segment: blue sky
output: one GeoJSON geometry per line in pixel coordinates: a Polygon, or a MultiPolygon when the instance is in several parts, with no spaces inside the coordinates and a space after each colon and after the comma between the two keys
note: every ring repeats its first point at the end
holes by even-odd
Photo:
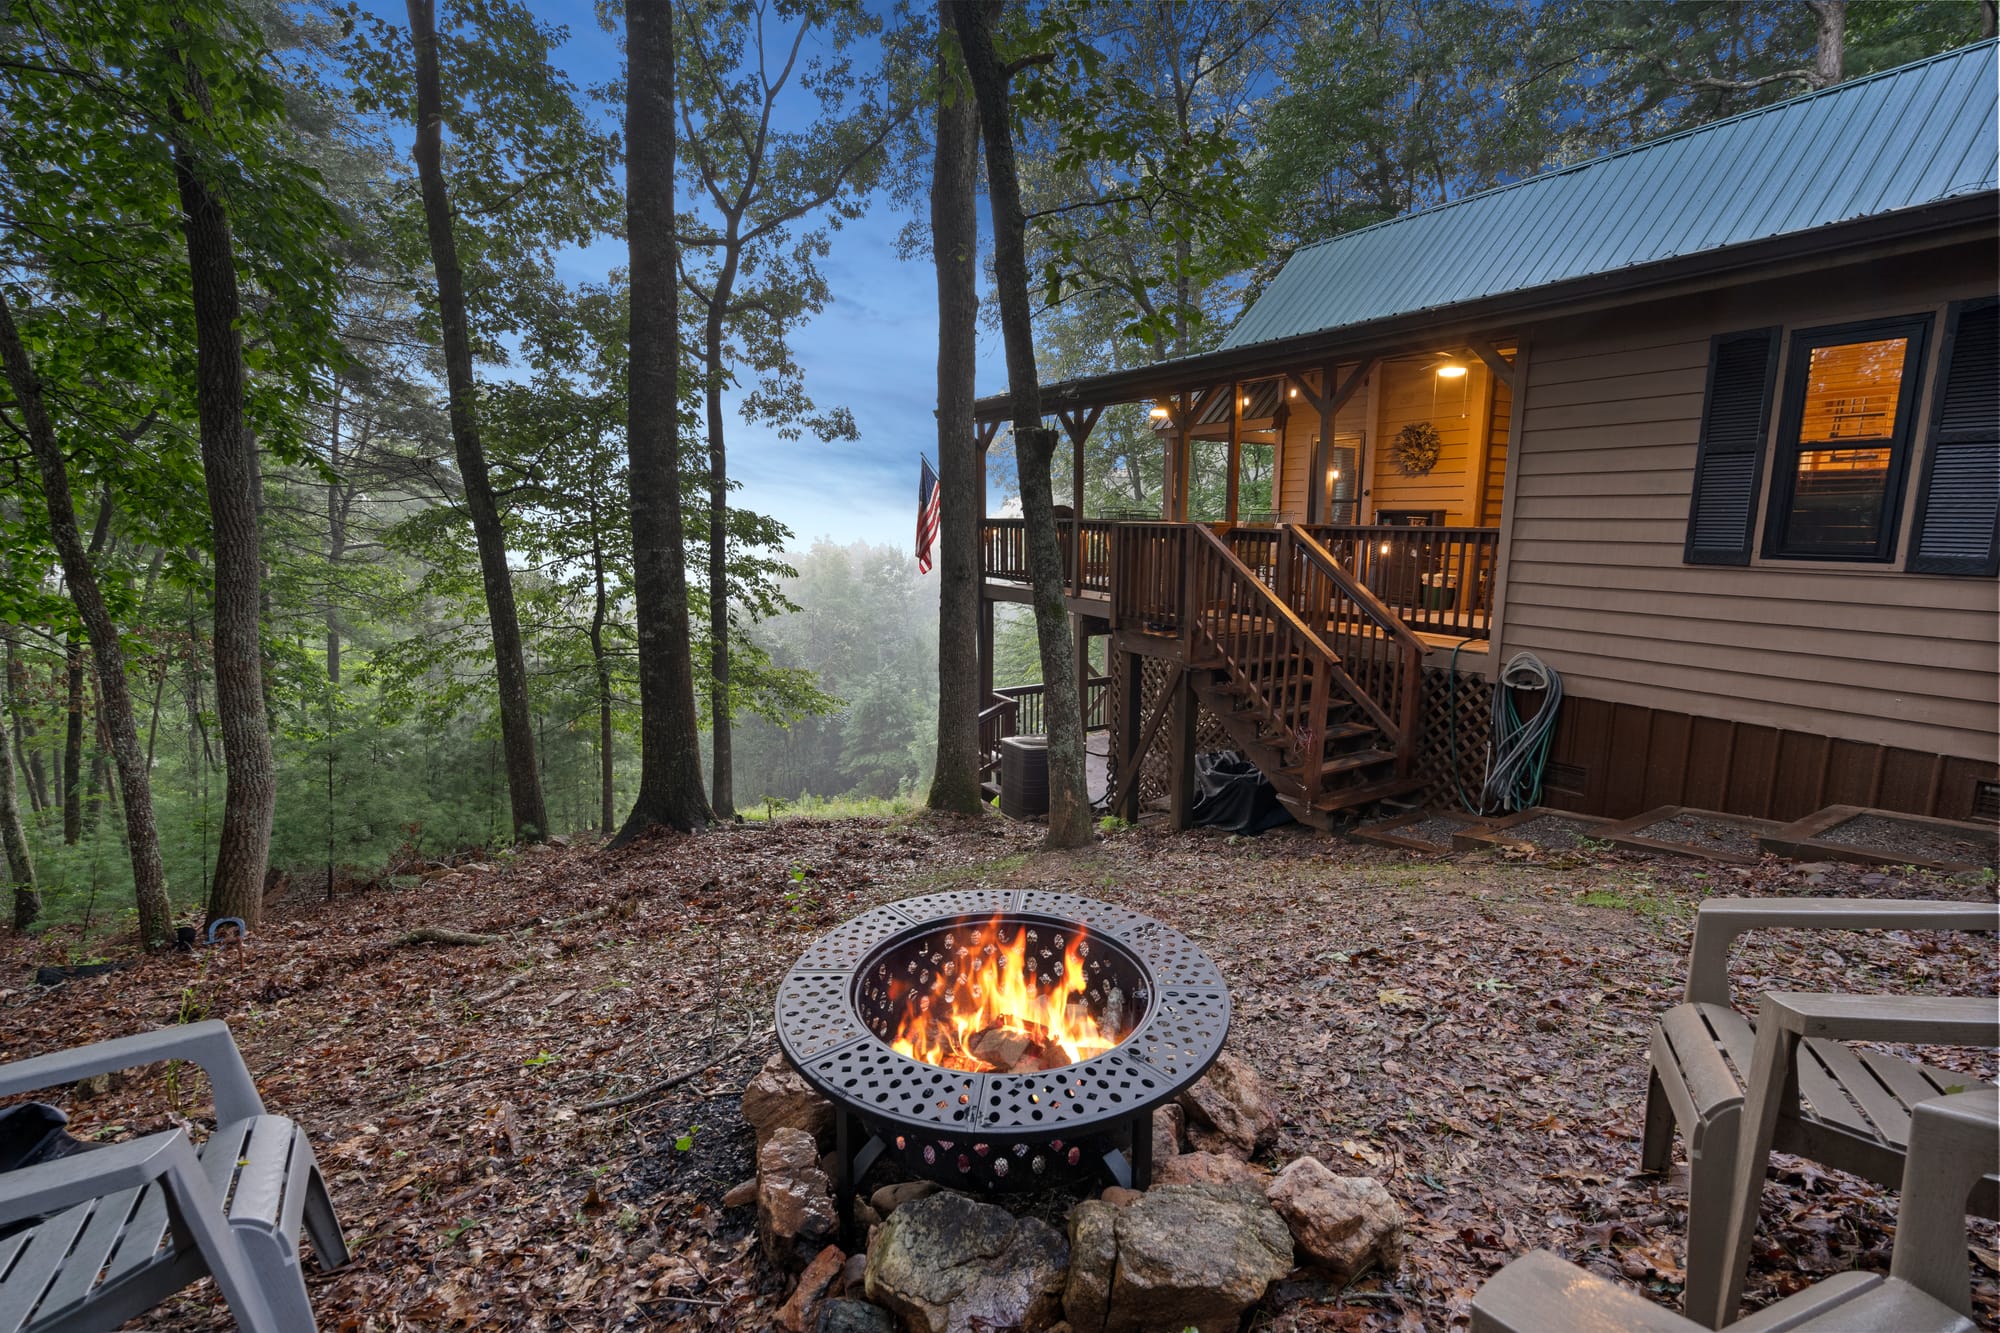
{"type": "MultiPolygon", "coordinates": [[[[748,424],[731,408],[729,435],[732,474],[742,482],[738,503],[777,518],[793,530],[795,550],[823,537],[842,543],[863,540],[910,549],[913,537],[919,452],[935,455],[935,286],[928,261],[903,261],[895,254],[896,235],[909,218],[878,195],[867,216],[836,233],[823,267],[834,299],[825,312],[795,335],[794,346],[809,391],[822,406],[840,404],[852,409],[861,437],[853,442],[784,441],[768,428],[748,424]]],[[[602,86],[618,76],[622,59],[617,35],[601,31],[588,5],[571,0],[531,0],[538,13],[570,28],[570,39],[556,58],[579,87],[602,86]]],[[[563,257],[560,273],[568,281],[601,281],[627,258],[622,240],[607,238],[563,257]]],[[[1004,368],[997,330],[981,329],[980,392],[1003,388],[1004,368]]],[[[401,23],[403,7],[392,0],[373,0],[370,8],[401,23]]]]}

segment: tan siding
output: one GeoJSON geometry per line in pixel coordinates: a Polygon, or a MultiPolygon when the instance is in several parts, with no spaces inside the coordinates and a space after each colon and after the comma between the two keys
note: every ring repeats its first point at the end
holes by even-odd
{"type": "Polygon", "coordinates": [[[1305,521],[1312,462],[1312,441],[1317,432],[1317,415],[1307,410],[1301,410],[1295,402],[1281,443],[1279,463],[1280,475],[1277,508],[1297,521],[1305,521]]]}
{"type": "MultiPolygon", "coordinates": [[[[1990,759],[2000,745],[2000,591],[1992,580],[1911,576],[1892,568],[1760,561],[1744,568],[1685,565],[1682,557],[1711,335],[1782,322],[1788,329],[1939,309],[1946,300],[1992,291],[1997,277],[1991,246],[1879,261],[1864,271],[1832,272],[1539,327],[1529,365],[1522,434],[1508,462],[1517,472],[1510,524],[1510,566],[1500,653],[1533,650],[1561,670],[1575,695],[1931,752],[1990,759]]],[[[1911,487],[1922,459],[1912,456],[1911,487]]]]}
{"type": "Polygon", "coordinates": [[[1477,525],[1472,442],[1476,434],[1474,417],[1483,403],[1484,365],[1476,365],[1458,381],[1439,381],[1430,359],[1389,362],[1380,369],[1376,428],[1371,438],[1369,501],[1374,510],[1441,510],[1448,525],[1477,525]],[[1424,476],[1405,476],[1391,453],[1398,433],[1407,425],[1427,421],[1437,427],[1442,447],[1437,464],[1424,476]]]}

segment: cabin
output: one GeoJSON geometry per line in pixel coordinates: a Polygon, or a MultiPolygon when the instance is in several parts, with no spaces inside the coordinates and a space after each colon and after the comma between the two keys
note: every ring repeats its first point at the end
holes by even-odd
{"type": "MultiPolygon", "coordinates": [[[[1074,495],[1060,523],[1088,728],[1097,740],[1110,808],[1129,818],[1161,804],[1185,825],[1197,751],[1233,747],[1259,763],[1295,814],[1322,825],[1387,796],[1449,803],[1479,783],[1493,693],[1503,665],[1526,653],[1560,674],[1564,691],[1544,780],[1544,804],[1618,818],[1669,803],[1782,820],[1840,802],[1954,819],[2000,818],[2000,335],[2000,186],[1997,44],[1988,41],[1303,247],[1213,352],[1049,385],[1043,400],[1074,448],[1074,495]],[[1099,421],[1143,412],[1160,449],[1159,513],[1086,512],[1082,450],[1099,421]]],[[[1022,521],[987,517],[982,524],[982,743],[1039,729],[1039,689],[992,688],[994,608],[1029,599],[1022,521]]],[[[976,405],[982,451],[1009,417],[1004,394],[976,405]]]]}

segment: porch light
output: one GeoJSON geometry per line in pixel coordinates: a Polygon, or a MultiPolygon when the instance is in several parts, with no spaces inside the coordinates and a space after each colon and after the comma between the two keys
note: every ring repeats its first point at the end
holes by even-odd
{"type": "Polygon", "coordinates": [[[1391,544],[1385,541],[1381,545],[1381,554],[1386,555],[1391,553],[1391,544]]]}
{"type": "Polygon", "coordinates": [[[1296,386],[1292,386],[1289,391],[1289,397],[1294,398],[1298,397],[1298,390],[1296,386]]]}
{"type": "Polygon", "coordinates": [[[1166,420],[1170,415],[1169,408],[1163,403],[1156,403],[1150,410],[1150,417],[1155,420],[1166,420]]]}
{"type": "Polygon", "coordinates": [[[1436,373],[1438,377],[1446,379],[1457,379],[1467,375],[1467,366],[1454,362],[1447,362],[1436,367],[1436,373]]]}

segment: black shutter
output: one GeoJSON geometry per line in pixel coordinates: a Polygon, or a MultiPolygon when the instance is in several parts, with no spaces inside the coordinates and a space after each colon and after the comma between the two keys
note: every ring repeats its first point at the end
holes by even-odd
{"type": "Polygon", "coordinates": [[[1757,498],[1776,376],[1779,330],[1772,328],[1722,335],[1713,338],[1684,559],[1686,563],[1745,565],[1749,562],[1757,498]]]}
{"type": "Polygon", "coordinates": [[[1948,314],[1931,444],[1918,496],[1915,529],[1907,568],[1913,572],[1991,576],[2000,573],[2000,304],[1993,298],[1956,304],[1948,314]]]}

